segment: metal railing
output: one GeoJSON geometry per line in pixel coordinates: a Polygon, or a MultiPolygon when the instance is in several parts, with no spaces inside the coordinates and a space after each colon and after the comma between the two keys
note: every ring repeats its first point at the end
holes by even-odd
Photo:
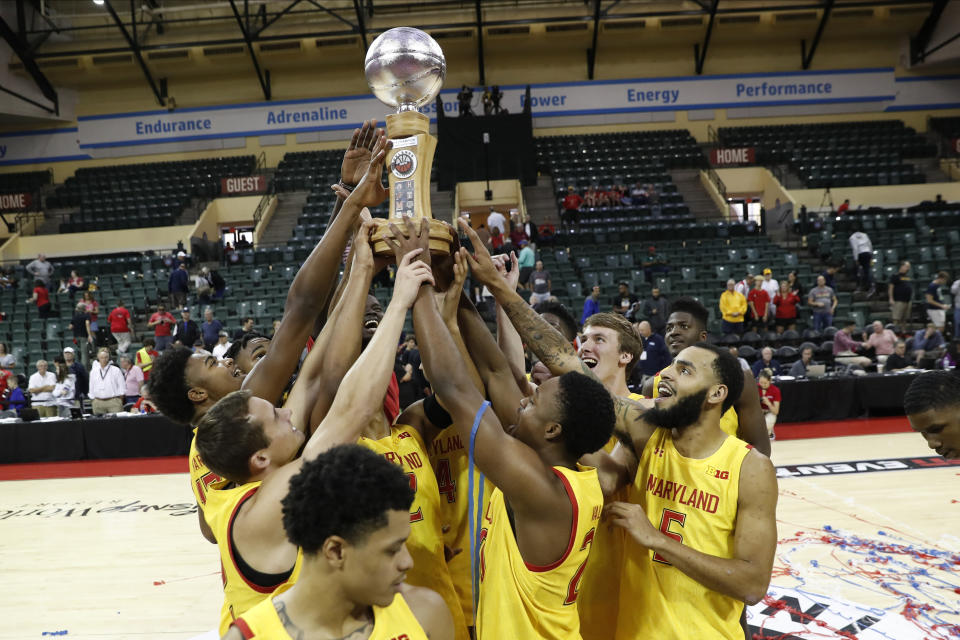
{"type": "Polygon", "coordinates": [[[256,159],[256,163],[253,172],[254,174],[266,168],[266,159],[265,152],[261,151],[258,155],[256,159]]]}
{"type": "Polygon", "coordinates": [[[267,185],[267,188],[260,200],[253,214],[253,231],[256,232],[265,211],[268,206],[270,201],[275,195],[275,191],[272,183],[267,185]]]}
{"type": "Polygon", "coordinates": [[[727,191],[725,185],[714,168],[711,166],[706,169],[708,177],[717,189],[724,201],[727,199],[727,191]]]}

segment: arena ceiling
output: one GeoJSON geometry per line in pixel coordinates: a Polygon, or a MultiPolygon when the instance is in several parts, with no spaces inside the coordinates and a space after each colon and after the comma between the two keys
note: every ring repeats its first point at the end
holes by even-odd
{"type": "Polygon", "coordinates": [[[231,55],[244,58],[255,73],[265,99],[271,99],[270,77],[262,60],[267,55],[275,67],[309,47],[366,46],[378,34],[394,26],[407,25],[422,28],[439,40],[468,39],[476,49],[478,83],[484,84],[483,53],[485,40],[545,33],[580,38],[585,42],[588,77],[593,78],[596,47],[608,33],[628,34],[632,30],[675,29],[695,45],[696,72],[701,74],[715,24],[767,25],[803,38],[802,67],[809,68],[824,28],[831,19],[854,18],[859,29],[883,22],[882,28],[911,39],[912,56],[920,61],[931,45],[930,39],[949,0],[896,0],[873,2],[858,0],[480,0],[466,1],[338,0],[3,0],[4,10],[0,15],[0,36],[9,43],[19,61],[11,61],[9,71],[31,77],[46,95],[54,89],[48,75],[60,86],[81,86],[86,70],[135,63],[159,104],[166,104],[166,87],[155,68],[162,65],[173,74],[206,56],[231,55]]]}

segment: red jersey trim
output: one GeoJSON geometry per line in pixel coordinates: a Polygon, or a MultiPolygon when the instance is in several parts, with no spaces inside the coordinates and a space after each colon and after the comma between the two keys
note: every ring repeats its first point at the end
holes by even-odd
{"type": "Polygon", "coordinates": [[[250,628],[246,621],[241,617],[234,620],[233,624],[241,633],[246,640],[251,640],[256,637],[254,632],[250,628]]]}
{"type": "Polygon", "coordinates": [[[562,482],[572,505],[572,521],[570,535],[567,547],[562,556],[556,561],[548,565],[542,566],[526,562],[524,563],[527,569],[533,572],[545,572],[555,569],[563,564],[569,556],[575,546],[579,512],[578,503],[574,492],[567,478],[557,469],[553,468],[552,470],[562,482]]]}
{"type": "Polygon", "coordinates": [[[243,580],[247,586],[258,593],[265,594],[269,594],[273,592],[279,584],[282,584],[285,580],[271,587],[266,587],[255,584],[248,580],[237,564],[232,539],[232,530],[236,516],[240,508],[259,488],[259,486],[250,489],[238,502],[230,516],[227,529],[227,538],[226,542],[231,562],[236,572],[243,580]]]}

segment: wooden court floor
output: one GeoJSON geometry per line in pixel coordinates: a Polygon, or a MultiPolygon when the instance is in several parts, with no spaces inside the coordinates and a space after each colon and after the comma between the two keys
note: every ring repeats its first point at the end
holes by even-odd
{"type": "MultiPolygon", "coordinates": [[[[888,638],[892,640],[960,638],[960,466],[939,466],[921,438],[909,433],[774,442],[773,460],[781,469],[778,531],[780,542],[770,593],[788,596],[752,607],[748,620],[768,638],[888,638]],[[861,623],[850,628],[830,614],[850,606],[861,623]],[[927,460],[926,465],[880,471],[897,459],[927,460]],[[853,461],[881,461],[858,466],[838,464],[853,461]]],[[[0,632],[0,639],[61,637],[65,640],[115,640],[123,638],[191,639],[216,627],[221,599],[218,551],[200,536],[187,474],[10,481],[0,483],[0,632]]]]}

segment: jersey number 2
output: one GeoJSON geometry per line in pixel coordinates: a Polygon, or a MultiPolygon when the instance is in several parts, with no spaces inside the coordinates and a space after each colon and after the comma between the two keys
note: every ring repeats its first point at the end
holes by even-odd
{"type": "MultiPolygon", "coordinates": [[[[683,540],[682,534],[671,531],[670,529],[672,522],[677,522],[682,529],[685,523],[686,514],[668,509],[663,509],[661,521],[659,529],[663,534],[673,539],[682,544],[683,540]]],[[[654,553],[653,560],[664,564],[670,565],[671,563],[658,553],[654,553]]]]}
{"type": "MultiPolygon", "coordinates": [[[[571,579],[567,591],[567,595],[563,605],[570,605],[575,603],[579,593],[580,584],[586,566],[587,560],[585,559],[580,565],[571,579]]],[[[592,544],[596,530],[592,528],[584,536],[580,551],[584,551],[592,544]]]]}

